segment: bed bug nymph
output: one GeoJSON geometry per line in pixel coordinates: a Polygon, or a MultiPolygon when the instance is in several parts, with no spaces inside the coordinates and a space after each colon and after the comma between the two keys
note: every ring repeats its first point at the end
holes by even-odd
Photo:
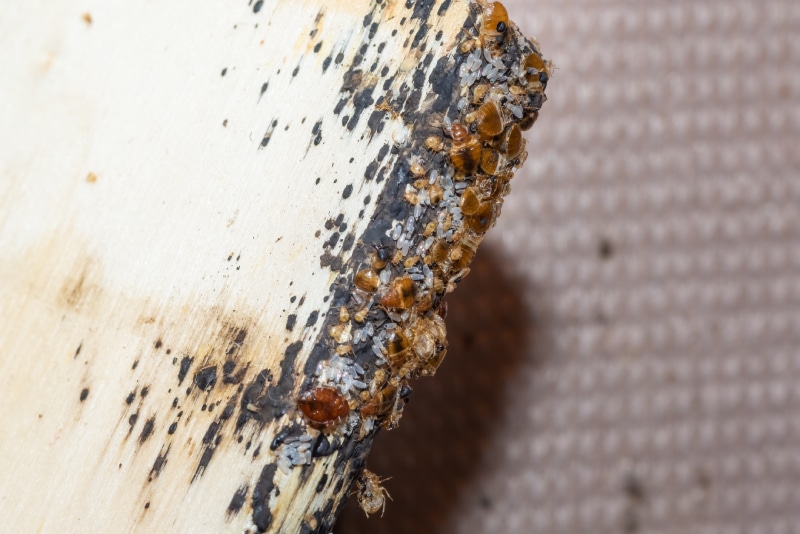
{"type": "Polygon", "coordinates": [[[391,497],[388,492],[380,483],[390,479],[381,479],[375,474],[365,468],[360,476],[356,481],[356,492],[359,505],[368,517],[371,514],[377,513],[380,509],[382,517],[385,510],[387,496],[391,501],[391,497]]]}

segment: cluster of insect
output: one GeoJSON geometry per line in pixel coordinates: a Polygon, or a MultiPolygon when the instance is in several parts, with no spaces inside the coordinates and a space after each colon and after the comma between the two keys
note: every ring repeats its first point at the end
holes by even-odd
{"type": "MultiPolygon", "coordinates": [[[[505,7],[498,2],[484,2],[480,5],[477,33],[469,35],[452,54],[459,76],[459,101],[451,114],[433,117],[432,134],[419,140],[408,157],[409,178],[403,197],[410,206],[407,218],[396,220],[386,234],[395,245],[375,247],[366,263],[353,276],[351,302],[339,309],[338,321],[327,329],[336,355],[318,366],[313,387],[301,394],[296,403],[308,425],[324,432],[348,434],[359,428],[361,433],[371,432],[377,424],[388,430],[397,427],[410,391],[408,380],[435,374],[447,351],[444,296],[468,273],[470,264],[486,232],[495,223],[515,170],[526,160],[527,152],[522,132],[532,126],[545,99],[544,91],[552,67],[509,21],[505,7]],[[349,355],[366,343],[374,356],[374,372],[368,374],[349,355]]],[[[359,502],[368,514],[383,509],[385,493],[377,476],[366,470],[357,483],[359,502]]],[[[306,459],[293,452],[292,463],[306,459]]],[[[307,451],[302,442],[297,446],[307,451]]]]}

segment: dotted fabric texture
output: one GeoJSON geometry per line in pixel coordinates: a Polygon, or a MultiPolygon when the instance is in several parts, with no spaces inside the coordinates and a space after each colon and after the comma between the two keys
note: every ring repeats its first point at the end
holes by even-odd
{"type": "Polygon", "coordinates": [[[510,14],[526,34],[537,36],[557,68],[539,121],[528,134],[529,161],[515,179],[498,224],[477,255],[472,273],[449,299],[449,354],[435,378],[418,381],[399,430],[380,434],[368,463],[392,495],[384,517],[365,518],[352,499],[337,525],[337,533],[800,533],[800,3],[796,0],[567,0],[507,1],[510,14]]]}

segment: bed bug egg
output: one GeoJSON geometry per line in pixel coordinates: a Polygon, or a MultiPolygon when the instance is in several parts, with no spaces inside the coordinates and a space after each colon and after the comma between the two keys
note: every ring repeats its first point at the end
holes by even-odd
{"type": "Polygon", "coordinates": [[[301,394],[298,398],[297,405],[301,412],[308,422],[314,426],[326,426],[341,422],[350,413],[350,406],[345,397],[335,388],[324,386],[318,386],[301,394]]]}
{"type": "Polygon", "coordinates": [[[367,516],[381,511],[382,517],[386,504],[386,498],[392,499],[387,490],[380,484],[389,479],[381,479],[376,475],[365,468],[356,482],[357,488],[357,498],[359,505],[367,516]]]}
{"type": "Polygon", "coordinates": [[[475,124],[475,130],[483,141],[490,141],[502,132],[505,125],[505,120],[499,105],[495,100],[491,100],[481,105],[478,109],[466,115],[465,121],[470,127],[475,124]]]}
{"type": "Polygon", "coordinates": [[[482,150],[480,143],[474,136],[470,135],[466,127],[459,123],[454,123],[452,127],[453,139],[453,143],[449,152],[450,160],[455,170],[468,175],[474,173],[477,169],[480,161],[482,150]]]}
{"type": "Polygon", "coordinates": [[[369,293],[376,291],[379,285],[379,278],[374,269],[362,269],[357,272],[354,278],[354,285],[358,288],[369,293]]]}
{"type": "Polygon", "coordinates": [[[416,287],[412,279],[406,276],[394,279],[389,286],[382,294],[380,298],[380,304],[385,307],[403,310],[410,309],[414,303],[416,291],[416,287]]]}

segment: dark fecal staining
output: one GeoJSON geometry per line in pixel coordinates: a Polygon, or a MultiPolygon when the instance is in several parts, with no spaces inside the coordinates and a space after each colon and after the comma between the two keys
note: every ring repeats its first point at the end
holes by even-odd
{"type": "Polygon", "coordinates": [[[295,77],[299,72],[299,66],[300,65],[296,66],[292,73],[292,77],[295,77]]]}
{"type": "Polygon", "coordinates": [[[159,349],[163,344],[162,340],[161,339],[157,339],[154,344],[154,348],[157,349],[159,349]]]}
{"type": "Polygon", "coordinates": [[[140,434],[139,439],[140,444],[144,443],[151,435],[154,429],[155,421],[155,417],[150,417],[145,423],[140,434]]]}
{"type": "Polygon", "coordinates": [[[253,8],[253,12],[255,13],[258,13],[261,9],[263,5],[263,0],[259,0],[254,4],[253,8]]]}
{"type": "Polygon", "coordinates": [[[245,502],[249,488],[247,485],[243,485],[234,494],[227,509],[227,513],[229,516],[237,514],[241,509],[245,502]]]}
{"type": "Polygon", "coordinates": [[[305,326],[308,328],[316,324],[317,321],[319,316],[319,311],[315,310],[310,313],[305,326]]]}
{"type": "Polygon", "coordinates": [[[296,314],[290,314],[287,318],[286,329],[290,331],[292,331],[296,324],[297,316],[296,314]]]}
{"type": "Polygon", "coordinates": [[[74,358],[77,358],[80,353],[82,349],[82,341],[77,348],[74,354],[74,358]]]}
{"type": "Polygon", "coordinates": [[[177,422],[173,422],[169,427],[168,430],[168,434],[170,435],[174,434],[177,429],[177,422]]]}
{"type": "Polygon", "coordinates": [[[193,362],[193,357],[186,356],[181,359],[179,371],[178,376],[178,384],[180,385],[186,376],[193,362]]]}
{"type": "Polygon", "coordinates": [[[138,418],[138,412],[136,412],[129,417],[128,421],[130,426],[132,430],[136,423],[138,418]]]}
{"type": "Polygon", "coordinates": [[[135,390],[131,392],[130,392],[126,398],[125,400],[126,404],[131,405],[135,399],[136,395],[136,391],[135,390]]]}
{"type": "Polygon", "coordinates": [[[205,446],[202,455],[192,479],[192,483],[193,482],[202,475],[209,464],[212,457],[215,449],[212,447],[205,446]]]}
{"type": "Polygon", "coordinates": [[[349,198],[351,195],[353,190],[353,186],[349,183],[344,189],[342,193],[342,197],[345,199],[349,198]]]}
{"type": "Polygon", "coordinates": [[[320,265],[322,268],[329,267],[333,271],[339,271],[342,267],[343,263],[341,257],[332,255],[327,249],[320,257],[320,265]]]}
{"type": "Polygon", "coordinates": [[[80,393],[79,398],[81,402],[85,401],[89,394],[89,389],[87,388],[83,388],[80,393]]]}
{"type": "Polygon", "coordinates": [[[266,82],[262,84],[260,92],[259,98],[263,97],[263,96],[267,90],[269,85],[269,82],[266,82]]]}
{"type": "Polygon", "coordinates": [[[323,60],[322,67],[323,73],[328,69],[331,63],[332,59],[329,55],[328,57],[327,57],[323,60]]]}
{"type": "Polygon", "coordinates": [[[273,519],[269,504],[270,495],[274,488],[273,479],[277,469],[277,463],[272,463],[264,466],[257,482],[253,490],[252,501],[252,507],[253,511],[252,516],[253,522],[260,532],[265,532],[270,526],[273,519]]]}
{"type": "Polygon", "coordinates": [[[159,476],[164,466],[167,462],[168,455],[171,445],[168,445],[165,450],[163,446],[160,452],[157,456],[155,460],[151,469],[149,477],[149,481],[159,476]]]}
{"type": "Polygon", "coordinates": [[[225,76],[227,72],[227,68],[223,68],[221,72],[221,76],[223,77],[225,76]]]}
{"type": "Polygon", "coordinates": [[[345,236],[342,247],[342,251],[349,251],[352,247],[354,243],[355,239],[354,234],[350,233],[345,236]]]}
{"type": "Polygon", "coordinates": [[[144,509],[149,509],[151,503],[150,502],[146,502],[144,505],[144,509]]]}
{"type": "Polygon", "coordinates": [[[149,392],[149,388],[148,386],[144,386],[141,391],[139,395],[143,398],[147,396],[149,392]]]}
{"type": "Polygon", "coordinates": [[[322,42],[319,42],[314,46],[313,51],[314,53],[318,53],[321,49],[322,45],[322,42]]]}
{"type": "Polygon", "coordinates": [[[197,372],[194,376],[193,383],[199,388],[204,391],[211,390],[215,386],[217,379],[217,366],[208,366],[197,372]]]}
{"type": "Polygon", "coordinates": [[[328,474],[324,473],[318,482],[316,488],[316,492],[319,493],[324,489],[328,481],[328,474]]]}

